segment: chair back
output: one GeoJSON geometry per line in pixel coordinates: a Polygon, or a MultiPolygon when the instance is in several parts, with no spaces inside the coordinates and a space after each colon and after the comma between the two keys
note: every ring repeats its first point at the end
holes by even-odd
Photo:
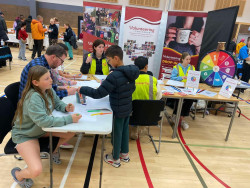
{"type": "Polygon", "coordinates": [[[4,91],[6,96],[12,103],[12,104],[14,107],[16,109],[19,98],[18,99],[19,91],[20,82],[16,82],[14,83],[13,83],[7,86],[4,91]]]}
{"type": "Polygon", "coordinates": [[[132,103],[133,108],[132,110],[132,114],[130,118],[130,125],[147,126],[159,125],[158,124],[158,120],[159,121],[162,119],[161,114],[165,107],[165,105],[164,101],[160,100],[134,100],[132,103]]]}
{"type": "Polygon", "coordinates": [[[11,102],[8,98],[2,97],[0,99],[0,145],[7,134],[12,128],[12,122],[15,112],[15,110],[11,102]]]}

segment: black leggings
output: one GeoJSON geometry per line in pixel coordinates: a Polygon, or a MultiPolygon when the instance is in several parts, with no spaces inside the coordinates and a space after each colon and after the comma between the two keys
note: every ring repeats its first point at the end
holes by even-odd
{"type": "MultiPolygon", "coordinates": [[[[190,109],[194,101],[195,100],[189,99],[185,99],[183,102],[183,104],[181,112],[181,116],[189,116],[190,109]]],[[[176,103],[174,108],[174,112],[172,113],[176,114],[177,112],[177,111],[179,100],[176,99],[176,103]]]]}

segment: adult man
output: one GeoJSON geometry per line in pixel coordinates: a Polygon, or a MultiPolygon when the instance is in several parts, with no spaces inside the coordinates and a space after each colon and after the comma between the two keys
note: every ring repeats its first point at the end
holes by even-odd
{"type": "Polygon", "coordinates": [[[241,81],[242,80],[248,83],[248,82],[250,78],[250,58],[249,54],[250,42],[250,36],[247,40],[247,45],[242,47],[240,50],[238,59],[244,60],[243,65],[243,70],[242,68],[243,72],[242,77],[241,81]]]}
{"type": "MultiPolygon", "coordinates": [[[[53,45],[47,48],[45,55],[42,55],[41,57],[34,59],[25,66],[21,74],[20,84],[19,93],[19,100],[21,97],[21,95],[24,88],[26,84],[27,80],[28,73],[30,68],[34,66],[39,65],[43,66],[49,69],[54,69],[63,64],[63,63],[67,56],[67,53],[65,49],[61,46],[57,44],[58,45],[53,45]]],[[[53,89],[56,91],[57,95],[61,98],[65,97],[65,96],[74,94],[76,90],[76,88],[70,88],[66,90],[59,90],[57,89],[57,85],[52,85],[53,89]]]]}
{"type": "Polygon", "coordinates": [[[3,40],[4,42],[8,40],[9,40],[9,39],[7,35],[8,32],[5,20],[4,21],[4,16],[3,12],[0,11],[0,47],[1,45],[1,41],[3,40]]]}
{"type": "MultiPolygon", "coordinates": [[[[157,85],[157,80],[156,78],[152,76],[152,72],[148,71],[148,59],[144,57],[140,56],[136,59],[135,60],[135,65],[139,68],[140,72],[140,73],[139,77],[135,80],[135,84],[136,88],[132,96],[132,100],[158,100],[162,98],[162,92],[160,87],[158,83],[157,85]]],[[[133,139],[137,139],[137,127],[135,126],[130,126],[130,138],[133,139]]]]}
{"type": "Polygon", "coordinates": [[[37,16],[37,20],[33,19],[31,23],[31,27],[32,37],[34,39],[34,43],[32,57],[30,58],[34,59],[37,52],[37,56],[40,57],[41,57],[41,53],[43,46],[43,40],[45,37],[44,33],[48,30],[47,29],[42,27],[44,26],[42,25],[43,21],[43,17],[39,15],[37,16]]]}

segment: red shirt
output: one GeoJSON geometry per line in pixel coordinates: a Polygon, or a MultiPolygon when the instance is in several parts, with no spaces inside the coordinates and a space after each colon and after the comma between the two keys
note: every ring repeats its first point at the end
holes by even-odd
{"type": "Polygon", "coordinates": [[[28,36],[28,33],[27,35],[26,30],[24,30],[20,29],[18,35],[18,39],[19,41],[22,37],[23,40],[26,40],[28,36]]]}

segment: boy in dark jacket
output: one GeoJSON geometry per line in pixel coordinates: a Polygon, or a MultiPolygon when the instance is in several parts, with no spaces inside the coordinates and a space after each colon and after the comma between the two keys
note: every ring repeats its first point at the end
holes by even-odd
{"type": "Polygon", "coordinates": [[[96,99],[105,97],[105,96],[109,95],[110,103],[114,115],[113,119],[113,123],[112,140],[113,150],[112,154],[106,154],[104,160],[106,162],[111,165],[115,167],[120,167],[120,159],[124,162],[129,162],[130,159],[128,154],[129,150],[129,120],[130,114],[132,110],[132,95],[135,89],[135,81],[139,75],[139,68],[133,65],[124,66],[122,59],[123,59],[123,52],[121,48],[117,45],[113,45],[106,50],[106,55],[108,62],[114,69],[107,77],[102,83],[99,88],[95,89],[88,87],[81,87],[77,91],[84,95],[89,96],[96,99]]]}

